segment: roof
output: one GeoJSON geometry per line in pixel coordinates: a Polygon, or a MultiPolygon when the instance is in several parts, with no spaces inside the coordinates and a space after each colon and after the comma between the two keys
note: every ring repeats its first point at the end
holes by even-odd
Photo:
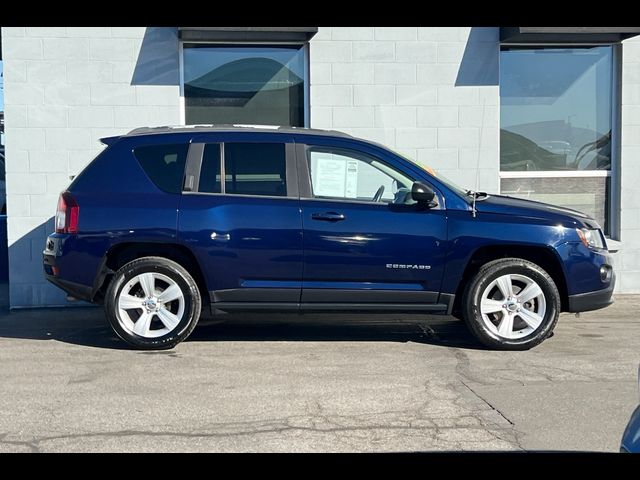
{"type": "Polygon", "coordinates": [[[568,43],[616,43],[640,34],[640,27],[500,27],[500,41],[505,44],[522,43],[557,43],[561,44],[568,43]]]}
{"type": "Polygon", "coordinates": [[[184,41],[205,41],[228,42],[249,42],[253,41],[266,42],[308,42],[318,31],[318,27],[178,27],[179,38],[184,41]]]}
{"type": "Polygon", "coordinates": [[[297,127],[290,127],[259,125],[189,125],[187,126],[170,126],[148,127],[137,128],[129,132],[126,136],[136,136],[156,134],[185,133],[212,133],[231,132],[272,133],[297,134],[350,138],[354,138],[344,132],[297,127]]]}

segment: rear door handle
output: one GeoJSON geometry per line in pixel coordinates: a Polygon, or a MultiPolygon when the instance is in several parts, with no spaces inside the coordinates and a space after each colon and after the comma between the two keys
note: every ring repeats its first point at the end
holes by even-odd
{"type": "Polygon", "coordinates": [[[332,222],[336,222],[345,220],[345,215],[335,212],[327,212],[323,213],[312,213],[312,219],[316,220],[332,222]]]}
{"type": "Polygon", "coordinates": [[[227,233],[228,234],[220,234],[214,231],[215,232],[212,232],[210,236],[211,240],[218,241],[228,241],[231,239],[231,235],[227,233]]]}

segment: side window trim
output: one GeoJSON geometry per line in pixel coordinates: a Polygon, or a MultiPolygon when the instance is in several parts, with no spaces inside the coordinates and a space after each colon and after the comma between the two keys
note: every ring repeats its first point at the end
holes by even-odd
{"type": "Polygon", "coordinates": [[[259,198],[299,199],[298,174],[298,166],[296,160],[296,144],[291,140],[287,140],[280,142],[248,141],[230,141],[232,142],[215,141],[207,142],[199,140],[197,143],[191,143],[187,158],[187,164],[185,170],[185,175],[182,192],[187,194],[208,195],[227,195],[226,191],[225,150],[226,143],[282,143],[285,148],[285,162],[287,191],[286,196],[258,195],[248,194],[228,194],[233,196],[259,198]],[[205,146],[219,144],[220,152],[220,173],[221,183],[219,193],[203,192],[199,192],[200,179],[204,154],[205,146]],[[189,180],[188,175],[194,175],[194,180],[189,180]],[[190,182],[192,186],[190,190],[189,186],[190,182]]]}
{"type": "Polygon", "coordinates": [[[220,154],[220,169],[219,167],[220,175],[220,190],[222,195],[226,195],[226,176],[225,155],[226,147],[225,149],[226,142],[219,142],[220,154]]]}
{"type": "Polygon", "coordinates": [[[300,194],[298,182],[298,165],[296,159],[296,152],[297,144],[288,141],[285,145],[285,161],[287,190],[287,194],[285,198],[293,198],[300,199],[300,194]]]}
{"type": "Polygon", "coordinates": [[[183,187],[182,192],[197,192],[199,188],[199,184],[200,172],[205,144],[201,143],[191,143],[188,151],[184,177],[183,187]]]}
{"type": "Polygon", "coordinates": [[[311,176],[307,158],[307,152],[309,145],[301,143],[296,143],[295,148],[295,152],[298,175],[298,185],[300,198],[307,199],[313,199],[311,183],[311,176]]]}

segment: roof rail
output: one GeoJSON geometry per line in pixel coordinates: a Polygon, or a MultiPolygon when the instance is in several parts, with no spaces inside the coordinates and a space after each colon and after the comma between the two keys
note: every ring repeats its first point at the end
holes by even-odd
{"type": "Polygon", "coordinates": [[[275,131],[282,133],[302,133],[327,136],[352,137],[344,132],[308,128],[304,127],[293,127],[270,125],[229,124],[203,124],[201,125],[183,125],[144,127],[137,128],[130,131],[126,136],[148,135],[152,134],[198,132],[205,133],[209,132],[252,131],[262,132],[275,131]]]}

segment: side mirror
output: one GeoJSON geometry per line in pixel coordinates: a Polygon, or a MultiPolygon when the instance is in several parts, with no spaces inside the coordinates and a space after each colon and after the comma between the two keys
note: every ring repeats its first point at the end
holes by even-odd
{"type": "Polygon", "coordinates": [[[434,190],[430,187],[420,182],[415,182],[412,187],[411,194],[413,200],[430,208],[432,208],[438,205],[436,197],[434,190]]]}

